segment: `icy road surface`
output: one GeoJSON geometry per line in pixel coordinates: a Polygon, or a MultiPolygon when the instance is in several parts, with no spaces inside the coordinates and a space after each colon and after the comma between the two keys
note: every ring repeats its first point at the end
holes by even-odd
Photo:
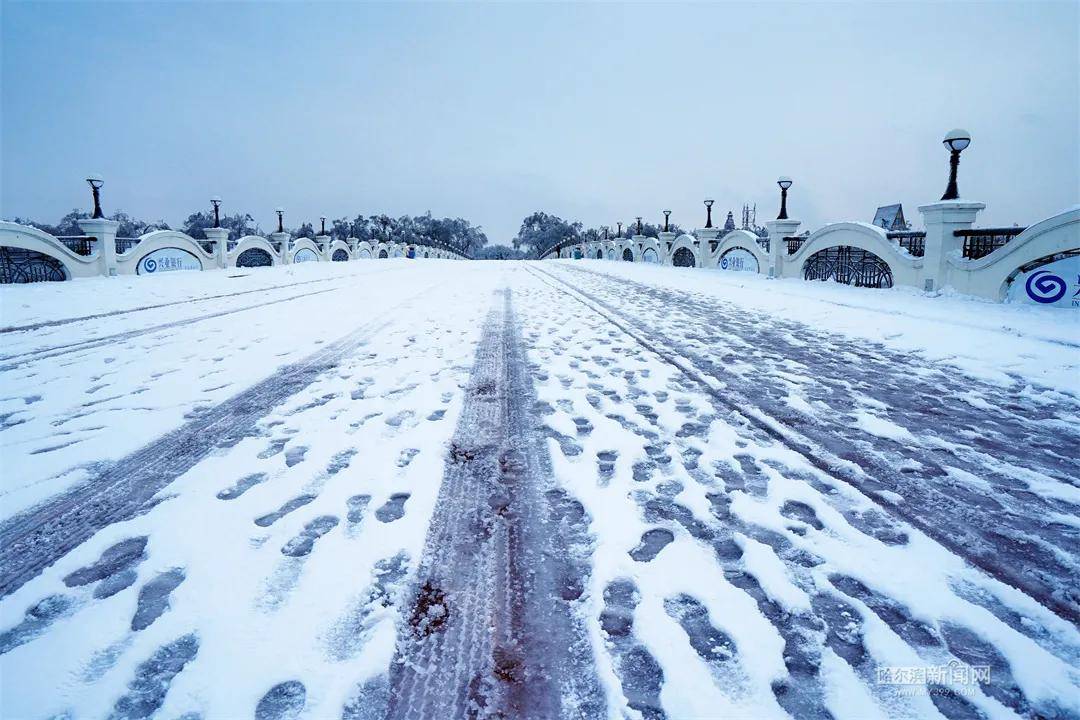
{"type": "Polygon", "coordinates": [[[7,718],[638,718],[1080,718],[1080,515],[1080,333],[1076,313],[719,273],[596,261],[524,263],[389,260],[0,288],[0,717],[7,718]]]}

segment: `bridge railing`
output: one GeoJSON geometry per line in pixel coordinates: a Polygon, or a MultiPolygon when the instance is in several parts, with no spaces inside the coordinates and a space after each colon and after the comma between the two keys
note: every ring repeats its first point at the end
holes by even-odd
{"type": "Polygon", "coordinates": [[[93,245],[95,238],[88,236],[56,236],[66,247],[76,254],[82,256],[90,256],[93,251],[93,245]]]}
{"type": "Polygon", "coordinates": [[[888,239],[896,241],[898,245],[906,250],[911,255],[915,257],[923,257],[925,254],[925,249],[926,231],[894,231],[885,233],[888,239]]]}
{"type": "Polygon", "coordinates": [[[1004,246],[1014,238],[1023,232],[1027,228],[1021,227],[1011,227],[1009,228],[983,228],[961,229],[953,231],[954,236],[963,239],[962,256],[966,259],[974,260],[983,257],[1004,246]]]}

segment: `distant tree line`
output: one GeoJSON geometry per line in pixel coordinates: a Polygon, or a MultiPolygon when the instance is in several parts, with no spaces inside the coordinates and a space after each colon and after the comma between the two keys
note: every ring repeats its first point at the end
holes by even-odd
{"type": "MultiPolygon", "coordinates": [[[[621,237],[628,239],[637,233],[636,219],[623,223],[620,236],[618,224],[612,226],[586,227],[580,221],[567,221],[557,216],[538,211],[526,217],[513,241],[513,247],[527,257],[536,258],[558,246],[603,240],[605,236],[611,240],[621,237]]],[[[663,225],[643,222],[641,232],[643,236],[657,237],[663,229],[663,225]]],[[[685,231],[675,223],[669,223],[669,231],[676,234],[681,234],[685,231]]]]}
{"type": "Polygon", "coordinates": [[[512,247],[504,245],[488,245],[475,252],[473,256],[474,259],[489,260],[512,260],[523,259],[527,257],[526,253],[512,247]]]}
{"type": "MultiPolygon", "coordinates": [[[[480,227],[460,218],[434,218],[429,212],[423,215],[394,218],[385,215],[357,216],[352,219],[344,217],[327,222],[327,234],[336,239],[345,240],[351,237],[372,242],[390,240],[405,244],[424,244],[441,245],[466,255],[474,255],[487,244],[487,237],[480,227]]],[[[14,217],[13,222],[36,227],[55,236],[82,236],[83,232],[76,221],[91,216],[86,212],[74,210],[65,216],[55,225],[14,217]]],[[[118,237],[133,238],[157,230],[173,229],[163,220],[152,222],[140,220],[119,211],[107,218],[119,222],[118,237]]],[[[221,216],[220,225],[229,230],[229,240],[236,240],[246,235],[262,235],[262,229],[247,212],[221,216]]],[[[207,239],[202,229],[213,226],[213,214],[207,211],[200,211],[189,215],[178,229],[198,240],[207,239]]],[[[297,228],[285,228],[295,237],[315,238],[319,230],[312,223],[306,222],[297,228]]]]}

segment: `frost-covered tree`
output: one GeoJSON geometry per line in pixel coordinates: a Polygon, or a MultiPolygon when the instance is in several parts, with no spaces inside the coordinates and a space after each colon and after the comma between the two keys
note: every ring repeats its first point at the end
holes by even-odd
{"type": "Polygon", "coordinates": [[[493,260],[508,260],[521,259],[525,257],[525,253],[505,245],[490,245],[481,248],[473,254],[474,259],[493,260]]]}
{"type": "MultiPolygon", "coordinates": [[[[233,241],[248,235],[261,235],[262,231],[256,223],[251,215],[246,213],[237,213],[232,215],[223,215],[220,219],[220,226],[229,230],[228,240],[233,241]]],[[[202,211],[191,214],[182,224],[181,230],[195,239],[206,239],[204,228],[213,227],[213,216],[211,212],[202,211]]]]}

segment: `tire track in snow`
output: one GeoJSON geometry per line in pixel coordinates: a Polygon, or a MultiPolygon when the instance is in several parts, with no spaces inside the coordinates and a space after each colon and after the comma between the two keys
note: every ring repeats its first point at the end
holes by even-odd
{"type": "Polygon", "coordinates": [[[381,314],[381,319],[368,322],[297,362],[279,368],[269,376],[114,463],[104,464],[98,476],[0,523],[0,599],[7,596],[104,527],[140,514],[153,506],[156,494],[215,450],[234,445],[243,438],[257,434],[257,422],[290,397],[306,388],[394,321],[396,311],[415,302],[443,283],[434,284],[381,314]]]}
{"type": "Polygon", "coordinates": [[[851,486],[887,512],[904,520],[953,553],[1000,581],[1019,589],[1062,618],[1075,624],[1080,623],[1080,611],[1068,598],[1059,596],[1054,589],[1072,587],[1068,572],[1054,573],[1055,568],[1030,568],[1024,563],[1011,564],[1001,562],[1001,550],[993,541],[998,524],[991,520],[965,526],[954,519],[965,516],[955,499],[924,483],[920,488],[931,497],[921,502],[931,510],[925,517],[909,498],[899,503],[890,497],[895,487],[903,487],[908,481],[895,469],[864,455],[859,458],[867,467],[839,457],[819,441],[769,415],[755,399],[743,395],[717,377],[714,371],[702,369],[700,362],[672,348],[669,339],[634,319],[627,319],[609,303],[582,289],[571,287],[566,281],[547,271],[530,269],[542,281],[601,315],[636,342],[677,369],[708,392],[719,404],[804,458],[815,468],[851,486]],[[1055,579],[1047,583],[1046,574],[1055,579]]]}
{"type": "Polygon", "coordinates": [[[151,333],[183,327],[204,321],[295,300],[345,289],[347,285],[341,287],[318,290],[254,304],[238,308],[211,313],[183,320],[164,323],[145,328],[123,332],[68,344],[1,357],[0,361],[13,361],[0,366],[0,372],[16,369],[29,363],[53,358],[82,350],[94,349],[151,333]]]}
{"type": "Polygon", "coordinates": [[[561,517],[545,442],[529,412],[536,398],[513,309],[510,290],[506,290],[501,309],[494,309],[485,324],[460,418],[446,463],[444,477],[421,561],[412,607],[400,626],[397,652],[391,671],[390,718],[481,717],[545,718],[571,716],[591,718],[605,715],[603,694],[597,679],[588,638],[574,611],[576,597],[561,591],[559,573],[571,555],[555,532],[561,517]]]}
{"type": "Polygon", "coordinates": [[[0,334],[27,331],[116,316],[185,304],[190,304],[260,292],[267,292],[310,284],[327,282],[341,278],[337,276],[327,278],[322,278],[240,291],[232,293],[224,293],[216,295],[192,298],[126,309],[103,312],[84,316],[45,321],[18,326],[9,326],[0,328],[0,334]]]}

